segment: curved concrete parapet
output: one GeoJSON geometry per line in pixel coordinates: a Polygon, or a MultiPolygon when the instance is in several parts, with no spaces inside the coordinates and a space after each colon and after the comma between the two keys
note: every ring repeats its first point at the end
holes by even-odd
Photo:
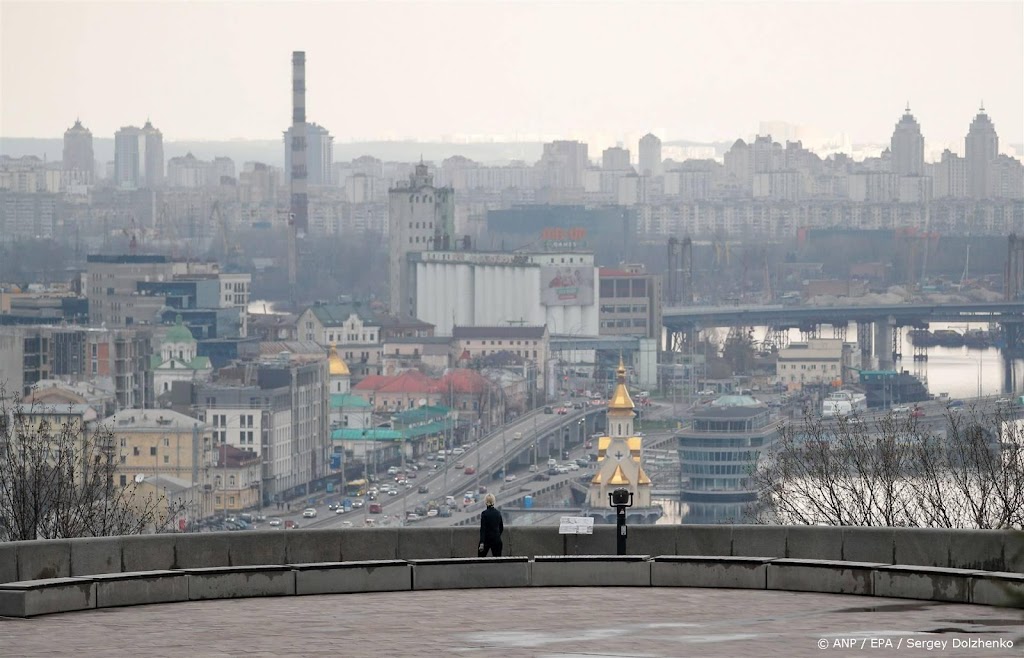
{"type": "Polygon", "coordinates": [[[1024,575],[956,569],[856,562],[729,556],[649,556],[556,556],[485,558],[451,558],[405,561],[398,560],[199,568],[151,572],[131,572],[0,584],[0,616],[23,617],[108,607],[200,600],[317,594],[476,588],[557,587],[709,587],[781,590],[934,600],[989,605],[1019,605],[1024,593],[1024,575]]]}
{"type": "Polygon", "coordinates": [[[639,526],[631,528],[628,548],[638,555],[614,556],[616,528],[596,526],[592,535],[559,535],[553,527],[508,527],[505,534],[506,558],[475,558],[479,532],[474,528],[397,528],[179,534],[0,543],[0,614],[20,617],[101,607],[220,598],[487,587],[564,586],[648,586],[748,588],[855,594],[998,605],[1018,605],[1024,594],[1024,538],[1020,532],[799,526],[715,526],[639,526]]]}

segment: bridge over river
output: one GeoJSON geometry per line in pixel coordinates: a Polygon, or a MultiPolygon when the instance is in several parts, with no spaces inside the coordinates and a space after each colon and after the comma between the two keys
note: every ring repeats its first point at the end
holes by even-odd
{"type": "MultiPolygon", "coordinates": [[[[823,324],[836,328],[835,335],[843,338],[848,324],[856,323],[858,342],[866,362],[873,356],[877,359],[879,369],[891,369],[899,356],[900,333],[904,327],[923,328],[934,322],[995,323],[1001,327],[1002,337],[999,347],[1005,360],[1024,357],[1024,300],[980,303],[923,303],[892,305],[871,304],[867,305],[803,306],[770,305],[670,307],[663,310],[663,322],[666,332],[667,349],[681,350],[686,343],[693,340],[697,332],[709,328],[766,326],[772,332],[798,327],[809,336],[817,336],[823,324]]],[[[1007,367],[1008,376],[1012,369],[1007,367]]]]}

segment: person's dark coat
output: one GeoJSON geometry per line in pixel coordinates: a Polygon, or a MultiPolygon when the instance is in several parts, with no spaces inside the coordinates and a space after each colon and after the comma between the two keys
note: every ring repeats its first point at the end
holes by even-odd
{"type": "Polygon", "coordinates": [[[503,531],[503,521],[501,513],[493,507],[488,507],[481,513],[480,536],[480,544],[486,547],[501,547],[501,535],[503,531]]]}

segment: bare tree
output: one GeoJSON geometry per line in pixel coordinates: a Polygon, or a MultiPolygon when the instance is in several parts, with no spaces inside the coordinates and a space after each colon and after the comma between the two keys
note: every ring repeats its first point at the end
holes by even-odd
{"type": "Polygon", "coordinates": [[[24,540],[135,534],[166,529],[181,511],[175,502],[142,493],[140,485],[133,480],[122,487],[115,479],[118,475],[118,458],[113,434],[109,428],[88,429],[75,422],[56,423],[34,405],[22,405],[18,398],[9,404],[0,387],[0,540],[24,540]]]}
{"type": "Polygon", "coordinates": [[[887,414],[870,425],[856,416],[827,421],[813,416],[780,427],[780,438],[766,452],[752,474],[760,495],[752,514],[760,521],[773,523],[878,526],[912,526],[958,528],[1020,528],[1024,522],[1024,438],[1021,421],[1014,421],[1006,408],[987,409],[971,408],[961,413],[956,409],[948,410],[938,429],[916,418],[887,414]]]}

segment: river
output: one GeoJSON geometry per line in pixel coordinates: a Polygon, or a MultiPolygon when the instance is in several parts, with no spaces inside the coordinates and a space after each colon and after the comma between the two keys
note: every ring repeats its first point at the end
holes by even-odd
{"type": "MultiPolygon", "coordinates": [[[[907,338],[908,327],[902,333],[901,360],[897,362],[897,368],[920,376],[932,394],[947,393],[954,398],[963,398],[1006,394],[1011,391],[1003,391],[1004,371],[1004,361],[998,349],[994,347],[983,349],[932,347],[928,349],[928,360],[924,362],[913,362],[913,343],[907,338]]],[[[1024,391],[1024,360],[1016,358],[1013,362],[1014,391],[1024,391]]],[[[987,328],[987,324],[935,323],[928,327],[933,331],[940,329],[953,329],[962,333],[967,328],[987,328]]],[[[856,322],[847,327],[846,342],[857,343],[856,322]]],[[[799,328],[787,331],[790,343],[802,342],[799,328]]],[[[766,327],[754,327],[754,341],[763,341],[766,333],[766,327]]],[[[720,328],[715,330],[718,344],[724,343],[729,329],[720,328]]],[[[833,337],[833,329],[827,325],[822,327],[821,338],[833,337]]]]}

